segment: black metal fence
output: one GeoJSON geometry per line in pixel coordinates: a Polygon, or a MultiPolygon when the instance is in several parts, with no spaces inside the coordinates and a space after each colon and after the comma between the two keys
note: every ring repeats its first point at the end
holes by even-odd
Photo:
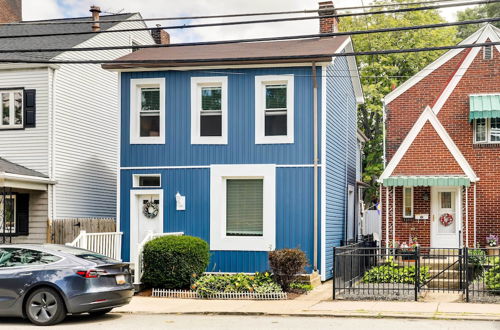
{"type": "Polygon", "coordinates": [[[334,279],[333,298],[356,299],[417,300],[428,292],[434,291],[462,293],[465,300],[493,302],[500,301],[500,256],[494,254],[500,250],[463,248],[441,249],[422,247],[415,247],[403,249],[392,248],[368,247],[362,242],[346,246],[333,248],[333,275],[334,279]]]}

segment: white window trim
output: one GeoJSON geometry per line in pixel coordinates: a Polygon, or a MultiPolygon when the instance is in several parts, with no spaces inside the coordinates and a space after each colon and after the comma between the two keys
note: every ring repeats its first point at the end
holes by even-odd
{"type": "Polygon", "coordinates": [[[133,187],[136,188],[160,188],[161,186],[161,174],[156,174],[158,173],[152,174],[148,174],[150,173],[146,174],[133,174],[133,187]],[[160,181],[160,184],[157,186],[141,186],[140,183],[140,178],[142,177],[158,177],[160,181]]]}
{"type": "Polygon", "coordinates": [[[211,192],[210,207],[211,211],[210,222],[210,249],[215,250],[238,251],[267,251],[274,250],[276,245],[276,165],[272,164],[248,164],[244,165],[212,165],[211,168],[210,188],[211,192]],[[263,235],[258,237],[232,236],[226,236],[226,179],[263,179],[263,235]]]}
{"type": "Polygon", "coordinates": [[[413,218],[414,216],[414,189],[413,187],[403,186],[403,218],[413,218]],[[406,199],[405,193],[408,188],[412,189],[411,190],[411,213],[410,215],[406,215],[405,213],[406,203],[405,205],[406,199]]]}
{"type": "Polygon", "coordinates": [[[0,130],[5,129],[13,129],[24,128],[24,123],[25,119],[24,112],[24,90],[20,89],[13,89],[11,90],[0,90],[0,130]],[[15,115],[14,94],[17,92],[21,93],[21,112],[22,124],[14,124],[15,119],[15,115]],[[9,93],[9,118],[10,124],[6,125],[3,124],[3,106],[1,94],[6,94],[9,93]]]}
{"type": "Polygon", "coordinates": [[[255,144],[289,144],[294,143],[294,75],[267,75],[265,76],[255,76],[255,144]],[[287,84],[287,136],[265,136],[265,86],[269,84],[287,84]]]}
{"type": "Polygon", "coordinates": [[[493,59],[494,53],[493,45],[486,45],[488,46],[483,46],[483,60],[489,60],[493,59]],[[490,52],[490,57],[487,57],[486,54],[486,49],[489,48],[490,52]]]}
{"type": "Polygon", "coordinates": [[[218,76],[214,77],[191,77],[191,144],[228,144],[228,80],[227,76],[218,76]],[[221,93],[222,127],[222,136],[201,136],[200,131],[201,89],[203,87],[221,87],[222,89],[221,93]]]}
{"type": "MultiPolygon", "coordinates": [[[[10,231],[7,227],[5,230],[6,234],[17,234],[17,200],[16,195],[6,195],[5,197],[8,199],[13,199],[14,203],[13,208],[14,211],[13,216],[13,227],[10,231]]],[[[3,194],[0,198],[1,202],[0,205],[2,205],[5,203],[3,194]]],[[[3,208],[2,211],[3,213],[3,208]]]]}
{"type": "Polygon", "coordinates": [[[476,130],[477,128],[477,119],[473,119],[473,134],[474,144],[500,144],[500,141],[492,141],[491,138],[491,118],[485,118],[485,122],[486,130],[485,134],[486,136],[486,140],[480,141],[477,140],[476,130]]]}
{"type": "Polygon", "coordinates": [[[166,120],[165,115],[165,78],[148,78],[146,79],[130,79],[130,86],[130,144],[165,144],[165,124],[166,120]],[[140,89],[145,87],[158,87],[160,90],[160,136],[146,137],[140,137],[140,131],[139,109],[140,101],[140,89]]]}

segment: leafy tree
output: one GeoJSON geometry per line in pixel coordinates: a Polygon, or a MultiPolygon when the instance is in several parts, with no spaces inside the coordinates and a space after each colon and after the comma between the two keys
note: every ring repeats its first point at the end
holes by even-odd
{"type": "MultiPolygon", "coordinates": [[[[428,52],[410,53],[364,56],[357,57],[365,99],[365,104],[359,106],[358,117],[358,126],[370,140],[365,146],[364,151],[365,155],[363,167],[364,172],[363,181],[371,185],[365,196],[365,201],[369,203],[377,199],[378,186],[376,181],[383,170],[383,109],[382,98],[395,87],[414,75],[431,62],[441,55],[443,51],[430,51],[428,52]]],[[[456,30],[453,26],[445,28],[413,30],[361,35],[354,35],[353,40],[356,51],[415,48],[450,45],[456,44],[456,30]]],[[[358,16],[341,18],[339,28],[344,31],[388,28],[430,24],[445,22],[444,18],[435,10],[405,12],[381,15],[358,16]]],[[[379,0],[373,2],[377,5],[398,2],[408,2],[408,0],[379,0]]],[[[379,11],[380,7],[372,10],[379,11]]]]}
{"type": "MultiPolygon", "coordinates": [[[[457,14],[458,21],[473,20],[478,19],[500,17],[500,3],[496,3],[486,4],[477,6],[460,11],[457,14]]],[[[458,26],[458,36],[460,39],[464,39],[479,29],[481,25],[464,25],[458,26]]],[[[500,22],[498,21],[491,24],[500,28],[500,22]]]]}

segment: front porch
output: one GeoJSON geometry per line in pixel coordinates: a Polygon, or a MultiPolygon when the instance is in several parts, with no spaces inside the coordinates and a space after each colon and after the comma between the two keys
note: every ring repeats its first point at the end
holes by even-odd
{"type": "Polygon", "coordinates": [[[383,180],[379,190],[382,202],[382,244],[386,247],[404,248],[418,245],[441,249],[468,247],[476,247],[476,182],[472,183],[466,176],[392,176],[383,180]]]}

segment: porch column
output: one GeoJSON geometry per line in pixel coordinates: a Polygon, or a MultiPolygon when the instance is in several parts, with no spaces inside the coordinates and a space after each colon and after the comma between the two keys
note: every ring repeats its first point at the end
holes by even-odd
{"type": "Polygon", "coordinates": [[[386,216],[386,240],[385,238],[386,244],[386,248],[389,248],[389,203],[390,205],[389,198],[389,187],[386,187],[386,196],[385,200],[386,204],[386,210],[385,214],[386,216]]]}
{"type": "Polygon", "coordinates": [[[473,222],[474,220],[473,229],[474,232],[473,235],[474,240],[473,245],[475,249],[477,246],[476,222],[477,214],[477,203],[476,205],[477,199],[476,201],[477,191],[476,186],[477,186],[476,182],[474,182],[473,195],[473,203],[474,207],[473,214],[473,222]]]}
{"type": "Polygon", "coordinates": [[[468,222],[469,218],[468,217],[468,188],[467,186],[463,187],[465,188],[465,232],[466,242],[465,246],[468,247],[469,247],[469,237],[468,222]]]}
{"type": "Polygon", "coordinates": [[[396,227],[395,218],[396,220],[395,212],[396,208],[395,203],[396,197],[395,199],[396,193],[396,186],[393,186],[392,189],[392,246],[395,247],[395,225],[396,227]]]}

